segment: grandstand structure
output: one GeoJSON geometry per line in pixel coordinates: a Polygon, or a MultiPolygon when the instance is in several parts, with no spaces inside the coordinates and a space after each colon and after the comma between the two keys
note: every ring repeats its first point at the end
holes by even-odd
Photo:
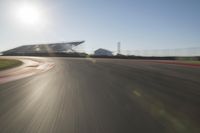
{"type": "Polygon", "coordinates": [[[18,47],[2,52],[3,55],[39,55],[44,54],[42,55],[51,54],[65,54],[74,53],[78,53],[74,48],[85,42],[86,41],[78,41],[76,42],[65,42],[59,43],[43,44],[26,45],[25,45],[18,47]]]}

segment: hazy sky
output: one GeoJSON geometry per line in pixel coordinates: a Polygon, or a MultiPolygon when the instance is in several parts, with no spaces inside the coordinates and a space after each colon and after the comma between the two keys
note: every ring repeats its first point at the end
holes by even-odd
{"type": "Polygon", "coordinates": [[[156,49],[175,48],[196,47],[200,46],[200,0],[0,0],[0,51],[4,50],[25,44],[57,42],[68,41],[85,40],[84,48],[87,52],[99,48],[106,48],[112,50],[116,50],[116,45],[119,40],[122,44],[122,49],[129,49],[133,50],[144,49],[156,49]],[[24,3],[29,6],[24,8],[24,3]],[[27,9],[29,7],[34,9],[32,10],[27,9]],[[23,10],[19,13],[22,8],[23,10]]]}

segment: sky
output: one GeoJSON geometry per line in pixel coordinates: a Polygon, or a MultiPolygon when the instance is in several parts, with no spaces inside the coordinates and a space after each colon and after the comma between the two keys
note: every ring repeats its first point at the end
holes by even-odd
{"type": "Polygon", "coordinates": [[[117,49],[117,42],[121,42],[121,48],[124,50],[137,50],[160,49],[173,49],[177,48],[200,47],[200,0],[0,0],[0,51],[1,51],[27,44],[36,44],[84,40],[86,41],[82,48],[83,49],[90,52],[99,48],[105,48],[114,51],[117,49]]]}

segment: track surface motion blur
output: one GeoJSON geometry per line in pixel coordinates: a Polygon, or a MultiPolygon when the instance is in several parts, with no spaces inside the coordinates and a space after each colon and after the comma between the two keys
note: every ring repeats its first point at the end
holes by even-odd
{"type": "Polygon", "coordinates": [[[156,63],[154,62],[131,60],[93,59],[63,58],[46,58],[46,60],[52,61],[56,64],[54,68],[46,72],[22,79],[0,85],[0,132],[3,133],[135,133],[200,133],[200,115],[200,67],[194,67],[156,63]]]}

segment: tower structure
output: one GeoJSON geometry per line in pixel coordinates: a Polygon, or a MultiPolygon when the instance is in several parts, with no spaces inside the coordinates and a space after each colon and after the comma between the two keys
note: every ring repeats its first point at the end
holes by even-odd
{"type": "Polygon", "coordinates": [[[117,54],[121,54],[121,43],[119,41],[117,44],[117,54]]]}

